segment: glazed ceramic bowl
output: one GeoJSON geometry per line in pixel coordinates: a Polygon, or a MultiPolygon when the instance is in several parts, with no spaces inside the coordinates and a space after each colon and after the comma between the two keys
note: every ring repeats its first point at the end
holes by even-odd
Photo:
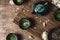
{"type": "Polygon", "coordinates": [[[23,18],[19,21],[19,25],[21,29],[28,29],[31,25],[30,19],[29,21],[27,18],[23,18]]]}
{"type": "Polygon", "coordinates": [[[55,12],[54,17],[57,21],[60,21],[60,9],[59,9],[55,12]]]}
{"type": "Polygon", "coordinates": [[[51,6],[51,3],[50,2],[46,2],[40,1],[42,2],[38,2],[32,5],[32,10],[33,14],[37,15],[38,16],[42,16],[47,14],[48,13],[51,6]]]}
{"type": "Polygon", "coordinates": [[[13,0],[14,4],[19,5],[21,5],[23,2],[23,0],[13,0]]]}
{"type": "Polygon", "coordinates": [[[51,30],[50,30],[48,34],[48,40],[60,40],[60,28],[55,28],[51,30]]]}
{"type": "Polygon", "coordinates": [[[18,40],[18,36],[16,34],[12,33],[11,33],[7,35],[7,39],[5,40],[18,40]]]}

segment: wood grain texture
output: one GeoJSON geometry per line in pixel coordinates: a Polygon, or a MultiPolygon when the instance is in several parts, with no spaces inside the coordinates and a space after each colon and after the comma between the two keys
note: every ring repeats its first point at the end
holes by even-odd
{"type": "MultiPolygon", "coordinates": [[[[52,29],[56,27],[59,27],[60,22],[58,22],[55,20],[53,15],[54,13],[58,8],[56,6],[52,5],[51,8],[51,9],[48,14],[44,16],[38,17],[36,15],[32,14],[32,6],[31,8],[32,4],[33,4],[37,2],[39,2],[39,0],[29,0],[27,3],[23,4],[25,6],[21,9],[23,10],[20,10],[20,11],[16,17],[14,21],[14,23],[18,24],[20,19],[23,18],[28,18],[29,20],[29,18],[35,21],[31,21],[35,23],[32,27],[32,28],[26,30],[29,32],[37,36],[42,40],[42,37],[41,36],[44,31],[48,31],[48,32],[52,29]],[[43,28],[41,21],[40,23],[40,19],[42,22],[46,22],[44,21],[49,19],[50,20],[45,28],[44,26],[43,28]],[[35,26],[37,29],[34,29],[35,26]],[[25,12],[24,13],[24,11],[25,11],[25,12]]],[[[21,7],[20,6],[20,8],[21,8],[21,7]]]]}
{"type": "MultiPolygon", "coordinates": [[[[32,9],[31,6],[32,6],[32,4],[36,3],[36,2],[38,2],[38,1],[44,1],[44,0],[29,0],[29,1],[27,1],[27,2],[19,6],[16,5],[12,5],[9,3],[10,0],[0,0],[0,40],[6,40],[6,37],[9,33],[15,33],[23,36],[23,40],[42,40],[41,35],[43,31],[48,31],[51,30],[52,28],[55,28],[55,27],[60,26],[60,22],[56,21],[53,16],[54,11],[58,8],[53,5],[52,5],[51,9],[48,15],[46,15],[42,17],[38,17],[35,15],[32,14],[31,12],[32,12],[32,9]],[[36,23],[32,27],[37,27],[37,29],[31,28],[27,30],[21,30],[18,25],[19,20],[24,17],[33,19],[34,22],[36,23]],[[48,25],[46,27],[43,27],[42,24],[39,21],[42,20],[43,23],[46,20],[49,19],[50,21],[48,22],[48,25]],[[32,35],[34,38],[33,39],[30,39],[28,38],[29,35],[32,35]],[[18,7],[19,9],[17,9],[18,7]],[[33,36],[32,34],[34,34],[33,36]],[[15,24],[15,23],[17,23],[15,24]],[[33,33],[31,34],[31,33],[33,33]],[[17,24],[17,25],[16,24],[17,24]]],[[[48,0],[48,1],[51,1],[51,0],[48,0]]]]}
{"type": "MultiPolygon", "coordinates": [[[[40,39],[36,36],[34,34],[34,36],[29,32],[25,30],[21,30],[18,25],[17,25],[14,23],[13,22],[15,18],[19,12],[23,12],[19,10],[22,10],[24,6],[24,5],[19,6],[15,5],[12,5],[8,2],[11,0],[0,0],[0,40],[6,40],[6,36],[10,33],[15,33],[23,36],[23,39],[21,40],[42,40],[40,39]],[[31,34],[34,38],[33,39],[29,39],[28,35],[29,37],[31,34]],[[20,9],[17,9],[18,8],[20,9]]],[[[22,16],[22,15],[21,14],[21,16],[22,16]]]]}

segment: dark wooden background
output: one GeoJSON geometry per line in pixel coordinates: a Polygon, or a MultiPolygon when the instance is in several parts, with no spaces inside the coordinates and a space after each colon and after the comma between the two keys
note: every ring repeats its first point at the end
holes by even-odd
{"type": "MultiPolygon", "coordinates": [[[[52,5],[50,10],[48,14],[44,16],[38,17],[36,15],[32,14],[32,6],[31,8],[32,4],[33,4],[37,2],[39,2],[39,0],[29,0],[27,3],[23,4],[25,6],[20,10],[18,11],[20,11],[16,17],[14,21],[18,26],[18,24],[20,19],[23,18],[29,18],[33,20],[32,22],[36,23],[32,25],[34,26],[32,26],[33,28],[27,29],[27,31],[37,36],[42,40],[42,37],[41,36],[44,31],[48,31],[48,32],[52,29],[56,27],[59,27],[60,23],[60,22],[59,22],[54,19],[54,14],[53,16],[54,12],[58,9],[56,6],[52,5]],[[40,21],[41,20],[43,22],[47,21],[45,20],[50,20],[46,26],[45,28],[40,21]],[[35,26],[36,28],[35,30],[34,28],[35,26]]],[[[22,7],[21,5],[20,9],[22,7]]],[[[49,2],[50,2],[50,1],[49,0],[49,2]]]]}
{"type": "MultiPolygon", "coordinates": [[[[30,0],[27,2],[19,6],[15,5],[12,5],[8,2],[11,0],[0,0],[0,40],[6,40],[6,36],[10,33],[15,33],[21,35],[22,35],[23,39],[21,40],[42,40],[41,35],[43,31],[48,31],[52,29],[53,28],[60,26],[60,24],[59,26],[60,22],[56,21],[53,16],[53,14],[55,11],[55,10],[59,9],[53,5],[52,6],[50,11],[49,14],[41,17],[37,17],[37,16],[32,14],[31,11],[32,13],[32,7],[31,9],[32,4],[33,4],[38,1],[40,0],[30,0]],[[36,25],[32,26],[35,27],[38,29],[31,28],[27,30],[23,30],[19,28],[18,23],[19,21],[22,17],[31,18],[34,20],[36,25]],[[46,27],[43,27],[41,23],[38,21],[42,20],[42,22],[46,22],[44,21],[46,20],[49,19],[50,20],[47,25],[46,27]],[[33,39],[29,39],[29,35],[32,35],[33,37],[33,39]],[[33,34],[34,34],[34,35],[33,36],[33,34]]],[[[45,0],[41,0],[39,1],[43,1],[45,0]]],[[[50,1],[52,0],[47,0],[50,1]]]]}

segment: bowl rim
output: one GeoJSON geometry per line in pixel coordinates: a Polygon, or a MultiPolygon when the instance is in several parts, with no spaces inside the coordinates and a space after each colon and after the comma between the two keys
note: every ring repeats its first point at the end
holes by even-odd
{"type": "Polygon", "coordinates": [[[11,39],[9,38],[11,35],[15,35],[13,36],[17,39],[14,40],[18,40],[18,36],[14,33],[9,33],[6,38],[6,40],[10,39],[9,40],[11,39]]]}
{"type": "Polygon", "coordinates": [[[21,18],[19,21],[19,27],[22,29],[26,30],[26,29],[30,28],[31,24],[30,20],[27,18],[21,18]],[[29,24],[29,27],[28,28],[24,28],[22,27],[20,21],[21,23],[21,19],[22,21],[24,19],[28,20],[29,24]]]}

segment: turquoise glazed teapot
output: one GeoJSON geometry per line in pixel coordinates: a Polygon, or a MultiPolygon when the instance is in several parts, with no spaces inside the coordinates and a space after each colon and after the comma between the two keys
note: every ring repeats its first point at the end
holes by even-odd
{"type": "Polygon", "coordinates": [[[38,16],[42,16],[47,14],[49,11],[51,4],[50,2],[45,2],[41,1],[43,2],[38,2],[32,5],[32,9],[33,13],[34,14],[38,16]]]}

